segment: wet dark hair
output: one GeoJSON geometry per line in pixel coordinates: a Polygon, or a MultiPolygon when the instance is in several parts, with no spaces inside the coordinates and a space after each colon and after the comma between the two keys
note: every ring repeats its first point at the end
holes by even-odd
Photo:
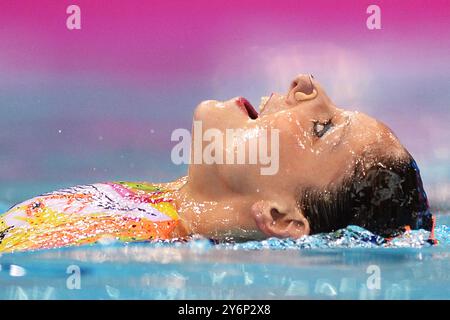
{"type": "Polygon", "coordinates": [[[423,188],[420,172],[413,158],[408,154],[400,159],[386,157],[381,161],[358,161],[355,165],[352,172],[339,185],[331,186],[324,190],[318,190],[314,188],[307,188],[302,191],[299,197],[299,206],[309,222],[311,233],[331,232],[349,225],[358,225],[376,234],[387,237],[395,236],[402,232],[407,225],[412,229],[421,229],[432,230],[432,216],[430,212],[426,194],[423,188]]]}

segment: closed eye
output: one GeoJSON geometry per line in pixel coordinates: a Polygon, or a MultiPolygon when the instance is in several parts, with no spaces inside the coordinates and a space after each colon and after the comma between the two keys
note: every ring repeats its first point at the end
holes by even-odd
{"type": "Polygon", "coordinates": [[[314,135],[320,138],[321,137],[331,128],[332,124],[331,120],[327,120],[329,121],[323,122],[315,121],[313,127],[313,131],[314,135]]]}

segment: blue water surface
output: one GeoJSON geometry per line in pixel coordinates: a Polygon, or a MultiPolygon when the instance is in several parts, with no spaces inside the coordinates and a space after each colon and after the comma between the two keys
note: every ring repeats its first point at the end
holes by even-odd
{"type": "Polygon", "coordinates": [[[239,243],[215,244],[206,239],[197,239],[187,243],[167,242],[123,244],[117,243],[22,253],[4,254],[0,257],[0,299],[7,299],[450,299],[450,215],[439,215],[436,233],[439,245],[431,245],[427,240],[430,234],[424,230],[413,231],[389,243],[359,227],[351,226],[333,233],[306,237],[297,240],[287,239],[272,239],[239,243]]]}

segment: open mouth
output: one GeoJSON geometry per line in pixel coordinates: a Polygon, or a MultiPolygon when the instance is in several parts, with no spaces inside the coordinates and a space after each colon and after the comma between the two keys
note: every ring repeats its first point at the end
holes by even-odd
{"type": "Polygon", "coordinates": [[[248,100],[242,97],[239,97],[236,101],[236,102],[241,109],[252,119],[254,120],[258,118],[258,113],[248,100]]]}

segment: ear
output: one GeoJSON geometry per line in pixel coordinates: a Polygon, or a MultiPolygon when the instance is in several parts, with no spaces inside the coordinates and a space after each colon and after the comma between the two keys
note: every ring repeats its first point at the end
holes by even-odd
{"type": "Polygon", "coordinates": [[[294,238],[298,238],[304,235],[308,235],[310,231],[309,223],[300,210],[295,202],[292,204],[285,204],[272,201],[261,200],[253,204],[251,210],[252,210],[252,214],[259,229],[265,234],[270,237],[274,237],[285,238],[289,237],[294,238]]]}

